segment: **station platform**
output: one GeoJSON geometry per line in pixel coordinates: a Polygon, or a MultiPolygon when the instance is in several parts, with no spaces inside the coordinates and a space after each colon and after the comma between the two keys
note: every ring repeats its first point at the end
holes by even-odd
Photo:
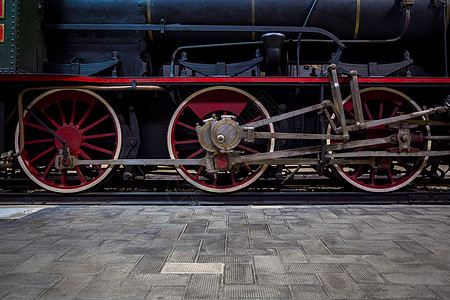
{"type": "Polygon", "coordinates": [[[450,299],[450,206],[368,205],[306,206],[112,206],[61,205],[57,206],[0,206],[0,299],[450,299]]]}

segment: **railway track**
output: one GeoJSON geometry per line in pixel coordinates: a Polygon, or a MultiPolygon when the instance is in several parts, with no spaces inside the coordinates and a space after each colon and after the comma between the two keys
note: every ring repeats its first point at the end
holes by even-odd
{"type": "Polygon", "coordinates": [[[450,204],[450,190],[429,190],[413,189],[383,194],[376,194],[364,192],[321,190],[300,191],[296,189],[282,189],[277,191],[252,191],[238,192],[231,194],[215,194],[198,191],[179,191],[161,192],[136,190],[132,191],[99,191],[67,195],[63,195],[44,191],[36,191],[30,190],[24,191],[6,190],[0,191],[0,205],[23,204],[83,205],[142,205],[146,204],[157,205],[281,205],[285,204],[292,205],[331,205],[364,204],[384,205],[393,204],[450,204]]]}

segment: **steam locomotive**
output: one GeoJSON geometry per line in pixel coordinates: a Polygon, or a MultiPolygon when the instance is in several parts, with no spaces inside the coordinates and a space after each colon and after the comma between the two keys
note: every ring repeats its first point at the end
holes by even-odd
{"type": "Polygon", "coordinates": [[[234,192],[248,187],[260,178],[274,178],[283,184],[304,168],[314,168],[319,175],[337,177],[349,186],[371,192],[391,192],[405,187],[418,177],[438,178],[445,175],[449,162],[449,130],[450,80],[448,73],[447,33],[450,8],[447,0],[282,0],[195,0],[0,0],[0,153],[0,176],[5,179],[26,175],[41,188],[60,193],[76,193],[92,188],[114,176],[126,181],[139,180],[172,166],[189,183],[202,190],[219,193],[234,192]]]}

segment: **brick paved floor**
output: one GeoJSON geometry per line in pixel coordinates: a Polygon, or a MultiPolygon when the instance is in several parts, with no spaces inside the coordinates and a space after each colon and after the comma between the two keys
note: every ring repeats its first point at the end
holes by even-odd
{"type": "Polygon", "coordinates": [[[0,219],[0,299],[11,299],[228,299],[450,299],[450,206],[298,206],[249,207],[111,206],[60,206],[46,208],[19,219],[0,219]]]}

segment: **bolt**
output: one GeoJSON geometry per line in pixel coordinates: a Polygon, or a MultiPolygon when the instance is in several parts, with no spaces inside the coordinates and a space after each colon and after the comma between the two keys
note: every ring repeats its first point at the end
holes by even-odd
{"type": "Polygon", "coordinates": [[[218,135],[216,138],[216,139],[219,143],[223,143],[225,141],[225,137],[222,135],[218,135]]]}
{"type": "Polygon", "coordinates": [[[407,135],[403,135],[401,138],[402,141],[405,142],[409,141],[409,136],[407,135]]]}

